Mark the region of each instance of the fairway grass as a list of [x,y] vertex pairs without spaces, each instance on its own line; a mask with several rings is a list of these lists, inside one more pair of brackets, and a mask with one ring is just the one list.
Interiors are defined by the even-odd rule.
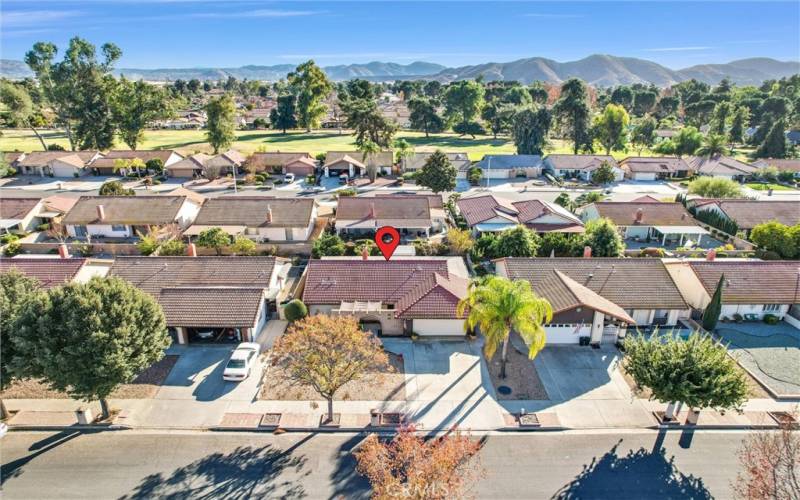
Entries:
[[[236,132],[237,140],[232,147],[246,154],[259,150],[269,151],[308,152],[314,155],[328,151],[355,151],[354,136],[346,131],[327,130],[308,133],[304,131],[290,131],[285,134],[269,130],[242,130]],[[406,139],[417,152],[440,150],[450,152],[467,152],[472,160],[480,160],[485,154],[514,153],[516,148],[507,136],[494,139],[490,136],[479,136],[474,139],[453,134],[436,134],[426,138],[424,133],[401,131],[396,135],[396,139]],[[206,143],[204,130],[149,130],[144,133],[144,139],[136,149],[174,149],[183,154],[191,154],[197,152],[211,152],[211,147]],[[41,144],[30,130],[20,129],[5,129],[0,137],[0,151],[34,151],[41,150]],[[55,143],[69,149],[69,144],[64,132],[49,130],[41,132],[48,144]],[[121,149],[128,149],[126,145],[119,142],[115,146]]]
[[761,191],[767,191],[772,188],[775,191],[792,191],[795,189],[779,184],[771,183],[767,184],[757,183],[746,183],[745,185],[749,188],[754,190]]

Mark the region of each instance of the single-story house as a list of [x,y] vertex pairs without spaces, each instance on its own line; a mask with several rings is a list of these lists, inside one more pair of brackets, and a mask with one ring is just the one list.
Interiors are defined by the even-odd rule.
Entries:
[[366,167],[363,163],[348,155],[346,155],[333,161],[327,162],[323,165],[323,175],[326,177],[339,177],[344,175],[350,178],[359,177],[366,174]]
[[604,163],[608,163],[611,166],[615,176],[615,181],[621,181],[624,177],[624,173],[614,158],[608,155],[582,155],[560,154],[550,154],[544,158],[543,163],[544,170],[557,177],[569,179],[571,178],[580,179],[590,183],[592,173]]
[[3,157],[8,165],[16,169],[18,161],[24,158],[26,152],[14,151],[2,151]]
[[703,235],[709,234],[707,230],[698,225],[681,203],[673,202],[648,202],[598,202],[585,206],[580,216],[584,223],[595,219],[604,218],[610,219],[619,229],[624,238],[639,241],[647,241],[653,239],[665,246],[669,243],[676,243],[679,247],[691,240],[697,245],[701,242]]
[[[433,153],[431,152],[418,152],[402,159],[401,164],[403,172],[415,172],[421,169],[425,164],[428,159]],[[456,167],[459,178],[466,178],[467,172],[472,164],[467,153],[445,153],[452,165]]]
[[367,236],[372,234],[379,228],[383,226],[392,226],[396,228],[404,239],[415,239],[419,237],[427,238],[430,234],[442,231],[445,226],[444,210],[431,208],[431,202],[428,197],[411,195],[405,196],[396,196],[358,197],[340,197],[336,211],[335,227],[337,234],[360,236]]
[[210,155],[203,153],[197,153],[186,157],[164,168],[169,177],[184,178],[196,178],[202,176],[205,170],[206,164],[212,157]]
[[27,153],[16,161],[16,168],[21,175],[33,175],[59,177],[71,177],[81,176],[87,173],[87,167],[102,155],[97,151],[47,151]]
[[482,160],[474,165],[480,169],[482,178],[489,179],[505,179],[518,177],[533,178],[541,176],[542,172],[542,157],[538,155],[502,154],[490,154],[484,156]]
[[[366,174],[366,166],[374,166],[379,171],[387,175],[392,173],[392,167],[394,164],[394,155],[393,151],[389,150],[365,155],[360,151],[330,151],[326,153],[324,169],[326,168],[325,175],[331,177],[336,177],[342,174],[348,173],[347,163],[362,165],[360,175],[354,169],[352,174],[347,174],[351,177]],[[337,174],[327,174],[330,169],[340,172]],[[347,156],[348,160],[342,161]]]
[[90,237],[121,238],[136,238],[138,232],[147,233],[150,227],[163,227],[174,225],[181,230],[187,228],[194,220],[201,206],[185,196],[152,195],[148,196],[82,196],[62,220],[69,237],[84,239]]
[[752,315],[761,320],[765,314],[772,314],[782,319],[792,306],[800,303],[800,261],[769,261],[730,259],[710,261],[704,260],[692,261],[669,259],[666,264],[670,273],[682,292],[687,303],[694,309],[701,312],[707,307],[719,284],[720,277],[724,275],[722,294],[722,307],[720,318],[733,319],[734,315]]
[[192,225],[184,232],[184,236],[194,236],[210,228],[219,227],[232,236],[241,235],[259,242],[270,241],[307,241],[313,232],[317,211],[317,202],[312,198],[285,198],[263,197],[224,196],[207,199],[200,209]]
[[165,168],[183,159],[183,156],[173,150],[111,150],[100,158],[91,163],[90,168],[96,175],[113,175],[117,174],[124,175],[128,173],[124,170],[116,171],[115,164],[116,160],[128,160],[139,159],[145,164],[149,161],[155,159],[159,159]]
[[290,265],[288,261],[273,257],[227,256],[223,257],[116,257],[110,275],[121,277],[152,296],[163,308],[169,330],[174,342],[181,344],[209,342],[254,342],[258,340],[268,320],[276,310],[276,300],[283,289]]
[[693,174],[687,163],[682,158],[674,157],[628,157],[620,162],[620,167],[628,179],[639,181],[649,181],[679,177],[687,177]]
[[717,155],[712,157],[702,156],[694,156],[688,158],[687,163],[692,171],[700,175],[725,178],[738,181],[743,181],[753,175],[759,169],[754,166],[731,157],[721,155]]
[[237,173],[246,160],[246,157],[236,150],[231,149],[227,151],[211,157],[205,163],[205,169],[218,169],[220,174],[223,175],[234,172],[234,168]]
[[758,159],[753,162],[752,165],[760,169],[764,168],[773,167],[781,171],[789,171],[794,172],[794,177],[796,178],[800,177],[800,159],[777,159],[767,158],[765,159]]
[[504,258],[495,262],[497,274],[515,280],[528,280],[535,292],[550,302],[554,313],[552,321],[545,326],[548,343],[578,343],[580,337],[589,336],[592,343],[612,343],[625,334],[627,326],[646,327],[675,327],[680,319],[689,318],[690,309],[662,261],[655,259],[575,258]]
[[13,198],[4,196],[0,201],[0,234],[11,232],[20,233],[29,232],[35,229],[42,221],[39,217],[43,202],[42,198]]
[[261,172],[266,171],[270,173],[289,173],[285,170],[285,166],[299,159],[315,160],[310,153],[306,152],[276,152],[254,152],[247,160],[257,172]]
[[696,213],[709,210],[735,222],[739,228],[748,234],[757,225],[771,221],[775,221],[788,226],[800,224],[800,201],[747,200],[743,199],[696,199],[688,201],[689,205],[695,207]]
[[111,260],[76,258],[67,256],[63,259],[57,255],[48,256],[28,257],[0,258],[0,274],[15,269],[27,276],[37,279],[42,287],[47,289],[73,282],[84,283],[95,277],[102,277],[107,274],[111,266]]
[[656,129],[654,133],[657,142],[660,142],[664,140],[671,139],[678,135],[678,131],[669,129]]
[[583,232],[583,224],[578,217],[559,205],[547,201],[534,199],[514,202],[494,195],[483,195],[459,199],[456,205],[475,235],[485,232],[497,232],[512,228],[521,224],[539,233],[556,232],[578,233]]
[[44,223],[60,223],[63,218],[72,208],[78,200],[77,197],[62,195],[52,195],[42,200],[37,216]]
[[297,177],[305,177],[316,173],[317,163],[314,158],[300,157],[302,158],[297,158],[286,163],[283,168],[283,174],[293,174]]
[[421,336],[464,336],[464,320],[456,312],[458,302],[467,296],[468,282],[468,272],[462,259],[458,257],[396,257],[388,261],[381,257],[376,257],[365,260],[361,257],[330,257],[319,260],[310,260],[306,269],[302,297],[311,314],[354,315],[362,324],[363,328],[385,336],[409,335],[415,333]]

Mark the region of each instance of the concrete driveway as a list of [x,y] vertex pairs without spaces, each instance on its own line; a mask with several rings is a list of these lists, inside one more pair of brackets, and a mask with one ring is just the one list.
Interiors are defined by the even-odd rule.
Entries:
[[631,390],[618,370],[619,352],[614,346],[601,346],[600,350],[588,347],[567,345],[565,346],[547,346],[535,358],[534,363],[541,380],[552,400],[563,401],[573,399],[596,399],[600,400],[623,399],[631,399]]
[[259,360],[248,378],[241,382],[227,382],[222,379],[222,372],[234,346],[175,346],[170,348],[169,353],[180,355],[179,359],[155,397],[160,400],[231,401],[255,401],[260,386],[263,369],[263,359]]

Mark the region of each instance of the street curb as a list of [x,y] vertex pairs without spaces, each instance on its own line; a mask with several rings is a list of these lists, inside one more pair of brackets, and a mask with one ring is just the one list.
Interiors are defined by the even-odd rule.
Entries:
[[136,428],[126,425],[117,424],[103,425],[80,425],[78,424],[65,426],[61,425],[26,425],[10,425],[8,429],[10,432],[17,431],[59,431],[76,430],[81,431],[88,430],[99,431],[97,430],[112,431],[132,430]]

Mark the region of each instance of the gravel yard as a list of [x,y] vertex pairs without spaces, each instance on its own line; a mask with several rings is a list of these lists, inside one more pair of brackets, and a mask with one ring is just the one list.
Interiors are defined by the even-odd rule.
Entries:
[[[533,361],[513,348],[509,348],[505,379],[500,379],[501,357],[500,351],[496,353],[493,359],[487,361],[488,367],[493,385],[497,394],[497,400],[546,400],[550,399],[535,367]],[[510,388],[512,392],[508,394],[503,394],[497,389],[502,385]]]
[[[336,394],[335,401],[402,401],[406,399],[405,376],[402,356],[387,352],[390,363],[390,369],[386,371],[366,374],[360,378],[344,385]],[[286,401],[290,400],[305,401],[320,400],[320,396],[310,387],[302,386],[285,379],[282,370],[274,366],[268,366],[265,372],[262,389],[258,399]]]
[[[179,356],[175,355],[165,355],[163,359],[141,373],[132,383],[122,385],[110,395],[111,399],[143,399],[152,398],[169,374],[176,362]],[[7,399],[68,399],[69,395],[48,388],[46,384],[36,380],[28,379],[15,382],[6,390],[0,393],[0,398]]]

